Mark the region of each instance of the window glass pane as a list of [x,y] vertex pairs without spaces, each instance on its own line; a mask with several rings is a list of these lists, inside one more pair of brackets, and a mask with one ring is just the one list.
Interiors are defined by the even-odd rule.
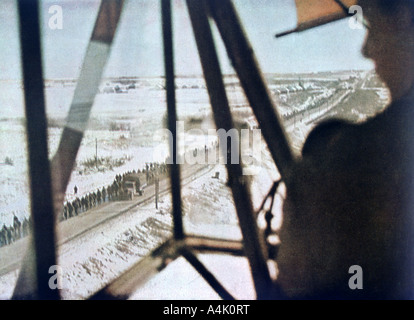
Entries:
[[0,60],[4,63],[0,65],[0,146],[1,153],[0,164],[0,299],[9,299],[13,292],[21,260],[26,251],[30,220],[30,205],[27,154],[26,127],[21,73],[17,7],[15,1],[7,0],[2,2],[0,9]]
[[[89,119],[66,192],[64,210],[60,213],[58,227],[58,262],[62,270],[63,299],[86,298],[111,281],[171,236],[172,225],[170,212],[171,206],[168,171],[165,162],[167,144],[162,144],[159,139],[164,125],[166,109],[163,70],[160,5],[158,0],[126,1],[118,28]],[[43,2],[43,40],[45,72],[47,76],[46,89],[50,147],[51,156],[56,152],[75,91],[92,30],[98,13],[100,1],[68,1],[57,2],[62,9],[63,17],[63,29],[50,29],[48,10],[52,2]],[[155,181],[159,179],[159,193],[158,204],[155,199]]]
[[[179,152],[181,159],[182,193],[184,215],[183,219],[186,233],[221,238],[241,239],[238,221],[231,192],[227,185],[227,174],[222,156],[218,146],[218,131],[215,124],[206,84],[204,80],[197,48],[188,11],[185,5],[185,1],[176,1],[174,4],[176,60],[176,96],[177,100]],[[220,54],[224,53],[222,46]]]

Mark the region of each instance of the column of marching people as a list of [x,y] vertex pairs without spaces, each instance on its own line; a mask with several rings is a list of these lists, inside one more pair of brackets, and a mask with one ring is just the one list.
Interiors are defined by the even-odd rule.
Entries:
[[[82,196],[78,196],[79,189],[75,185],[73,196],[71,196],[72,200],[66,200],[62,210],[58,217],[59,222],[69,219],[109,201],[117,201],[122,199],[122,193],[125,192],[125,188],[124,183],[127,176],[132,174],[141,176],[142,179],[146,181],[146,185],[151,185],[154,181],[156,176],[165,176],[167,173],[167,165],[164,163],[147,163],[143,169],[128,171],[122,174],[117,174],[111,184],[97,189]],[[0,247],[9,245],[18,240],[27,236],[30,232],[32,224],[32,220],[30,216],[26,217],[22,221],[14,214],[12,225],[7,226],[4,223],[0,231]]]
[[[165,175],[167,172],[167,165],[164,163],[161,164],[157,163],[147,163],[145,168],[126,172],[122,174],[117,174],[112,184],[100,188],[81,197],[77,197],[71,201],[66,201],[64,205],[63,210],[60,216],[60,221],[68,219],[78,215],[102,204],[103,203],[111,201],[117,201],[122,199],[122,194],[126,192],[124,183],[127,176],[132,174],[136,175],[137,174],[145,178],[146,184],[149,185],[153,183],[155,175]],[[76,194],[78,189],[75,185],[75,192]]]
[[32,223],[31,217],[25,217],[22,222],[15,214],[13,220],[13,224],[7,227],[4,223],[0,231],[0,247],[8,245],[28,235],[30,231]]

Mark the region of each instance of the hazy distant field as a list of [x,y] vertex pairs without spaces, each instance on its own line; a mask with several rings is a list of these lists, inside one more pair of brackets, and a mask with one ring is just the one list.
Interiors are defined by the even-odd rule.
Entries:
[[[80,192],[88,192],[111,182],[116,174],[132,169],[142,168],[146,162],[156,161],[153,149],[159,142],[154,141],[154,133],[164,125],[166,107],[165,92],[162,78],[154,78],[140,79],[110,79],[103,81],[93,107],[89,125],[77,158],[77,164],[68,188],[68,196],[72,191],[75,184],[80,188]],[[362,121],[382,110],[387,101],[387,94],[381,83],[372,72],[349,71],[333,73],[276,75],[266,75],[270,92],[279,112],[283,117],[286,128],[293,147],[298,153],[309,131],[316,123],[332,117],[346,119],[352,121]],[[29,209],[24,124],[24,111],[20,85],[16,82],[3,82],[0,94],[1,109],[0,114],[1,127],[0,144],[3,159],[0,168],[0,224],[10,224],[14,213],[20,218],[28,215]],[[212,120],[208,94],[202,78],[180,78],[176,80],[177,92],[177,109],[179,120],[185,120],[185,131],[195,128],[209,129],[215,128]],[[49,145],[50,157],[55,152],[75,88],[75,80],[48,80],[45,87],[49,125]],[[235,118],[242,124],[248,119],[252,119],[252,113],[236,78],[229,76],[225,78],[228,95]],[[104,159],[115,165],[100,168],[86,167],[81,164],[93,159],[97,156]],[[204,142],[188,135],[189,140],[184,143],[188,148]],[[6,164],[6,158],[12,161],[12,165]]]

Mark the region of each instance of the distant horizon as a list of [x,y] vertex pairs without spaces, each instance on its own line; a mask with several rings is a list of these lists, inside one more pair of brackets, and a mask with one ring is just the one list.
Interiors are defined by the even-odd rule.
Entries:
[[[327,70],[304,72],[262,72],[262,75],[266,76],[277,75],[306,75],[317,74],[330,73],[355,72],[375,72],[375,69],[371,68],[365,68],[367,69],[360,68],[362,69],[345,69],[331,70]],[[165,75],[149,75],[147,76],[143,75],[141,76],[113,76],[103,77],[101,81],[116,79],[144,79],[148,78],[155,79],[160,79],[165,78]],[[79,78],[63,77],[61,78],[44,78],[44,81],[74,81]],[[199,75],[195,74],[192,75],[176,75],[175,78],[204,78],[204,75],[200,74]],[[24,80],[21,78],[17,78],[1,79],[0,77],[0,82],[4,82],[13,81],[18,82]],[[223,77],[227,77],[231,76],[238,77],[236,73],[228,73],[223,75]]]

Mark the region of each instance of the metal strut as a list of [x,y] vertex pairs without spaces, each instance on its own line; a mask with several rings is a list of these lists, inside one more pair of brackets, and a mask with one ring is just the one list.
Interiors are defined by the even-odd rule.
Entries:
[[219,296],[226,300],[234,300],[234,298],[204,265],[198,259],[191,249],[210,251],[218,251],[222,250],[230,253],[240,253],[240,249],[237,242],[226,242],[228,246],[223,246],[221,241],[210,239],[203,239],[192,237],[187,237],[183,230],[180,176],[180,168],[178,163],[176,163],[177,157],[176,147],[177,141],[176,119],[175,80],[174,65],[171,4],[170,0],[161,0],[162,22],[164,46],[164,58],[166,81],[166,85],[168,120],[168,126],[173,138],[172,150],[170,150],[173,161],[170,172],[173,207],[173,238],[167,241],[155,250],[148,256],[137,263],[116,280],[102,289],[91,297],[91,299],[126,299],[140,286],[144,284],[154,275],[166,267],[171,262],[180,256],[182,256],[192,265]]
[[[37,293],[47,298],[48,281],[50,277],[48,271],[51,266],[56,264],[54,231],[56,218],[63,206],[65,192],[75,163],[76,158],[89,118],[90,113],[110,51],[111,46],[123,7],[123,0],[102,0],[85,57],[65,126],[63,130],[58,149],[51,162],[49,172],[49,162],[47,148],[46,119],[44,112],[44,106],[43,85],[38,16],[38,1],[26,0],[19,0],[19,7],[21,30],[22,55],[25,91],[26,111],[28,130],[30,163],[33,168],[30,172],[32,184],[30,190],[38,190],[36,197],[31,199],[34,224],[35,247],[30,245],[23,260],[19,276],[13,295],[15,299],[31,297]],[[43,278],[36,278],[38,283],[36,289],[33,276],[33,260],[35,256]],[[57,290],[54,290],[50,297],[57,298]],[[46,194],[41,194],[42,189]]]
[[39,17],[39,1],[19,0],[18,6],[20,25],[20,39],[22,55],[22,62],[27,133],[30,180],[31,213],[33,221],[33,235],[29,242],[34,252],[25,258],[24,263],[30,265],[30,271],[22,277],[21,272],[17,286],[28,280],[32,283],[32,290],[24,290],[18,291],[14,290],[13,299],[59,299],[59,292],[50,288],[48,284],[50,276],[48,272],[50,267],[56,264],[55,239],[55,223],[53,209],[52,184],[48,156],[47,133],[47,122],[45,108],[45,100],[43,88],[43,80]]
[[282,178],[285,176],[295,159],[287,139],[287,135],[283,126],[281,118],[274,105],[260,70],[252,48],[246,36],[234,7],[230,0],[209,0],[207,3],[220,33],[233,66],[237,74],[254,114],[257,119],[264,138],[268,146],[269,150]]
[[182,215],[182,206],[180,178],[180,166],[177,162],[177,129],[176,125],[177,121],[176,108],[175,85],[174,62],[173,37],[172,28],[172,21],[171,4],[170,0],[161,0],[162,18],[162,24],[164,47],[164,57],[166,84],[167,105],[168,117],[168,128],[172,136],[172,141],[170,153],[173,162],[170,166],[170,179],[172,196],[173,212],[173,220],[174,236],[176,240],[180,240],[184,238]]
[[[203,0],[187,0],[187,4],[194,33],[212,107],[217,128],[224,129],[227,133],[234,127],[220,67],[207,14],[207,2]],[[267,266],[263,240],[259,235],[247,186],[244,182],[241,165],[237,163],[234,164],[227,162],[226,168],[228,172],[228,176],[231,177],[230,184],[242,234],[245,251],[249,262],[258,299],[264,299],[269,297],[272,284]],[[227,144],[227,150],[222,150],[223,154],[228,154],[230,150]],[[232,140],[232,142],[237,144],[240,142]],[[237,141],[237,136],[233,137]],[[220,142],[220,146],[224,145]]]
[[193,252],[208,253],[218,253],[240,257],[244,255],[242,245],[239,241],[223,240],[202,237],[190,236],[186,236],[184,240],[177,241],[173,238],[169,239],[135,264],[120,276],[90,297],[91,300],[104,300],[127,299],[139,288],[145,285],[151,278],[159,273],[178,257],[183,256],[200,274],[206,281],[218,294],[222,298],[228,300],[234,300],[233,296],[228,292],[214,276],[197,258]]
[[[55,263],[54,215],[58,214],[63,203],[63,198],[89,116],[120,16],[123,0],[103,0],[98,15],[69,113],[58,150],[53,160],[50,173],[47,153],[46,116],[44,110],[43,81],[41,64],[40,37],[38,25],[38,1],[18,0],[21,20],[21,38],[26,107],[28,122],[29,153],[32,190],[36,184],[44,186],[42,195],[32,199],[32,212],[34,219],[36,255],[26,255],[37,259],[37,289],[23,291],[29,273],[25,259],[15,290],[15,297],[23,297],[18,293],[29,292],[25,297],[35,297],[47,299],[59,299],[58,291],[50,291],[47,285],[49,277],[48,268]],[[259,234],[248,189],[243,176],[242,165],[228,162],[226,167],[243,237],[243,243],[213,239],[185,236],[182,223],[180,169],[177,162],[171,166],[171,182],[173,202],[174,237],[156,249],[118,278],[90,298],[98,299],[128,298],[137,288],[179,256],[183,256],[223,299],[234,299],[192,252],[196,251],[232,254],[238,256],[245,255],[249,262],[258,299],[269,298],[273,287],[266,261],[267,257],[264,241]],[[287,171],[293,159],[277,114],[273,106],[251,49],[244,35],[234,9],[229,0],[186,0],[190,15],[217,128],[230,131],[234,126],[207,14],[208,8],[212,13],[253,110],[260,124],[272,155],[282,175]],[[171,154],[176,162],[176,120],[173,42],[170,0],[161,0],[162,10],[168,117],[168,126],[174,137]],[[223,152],[228,155],[231,150],[229,144]]]

